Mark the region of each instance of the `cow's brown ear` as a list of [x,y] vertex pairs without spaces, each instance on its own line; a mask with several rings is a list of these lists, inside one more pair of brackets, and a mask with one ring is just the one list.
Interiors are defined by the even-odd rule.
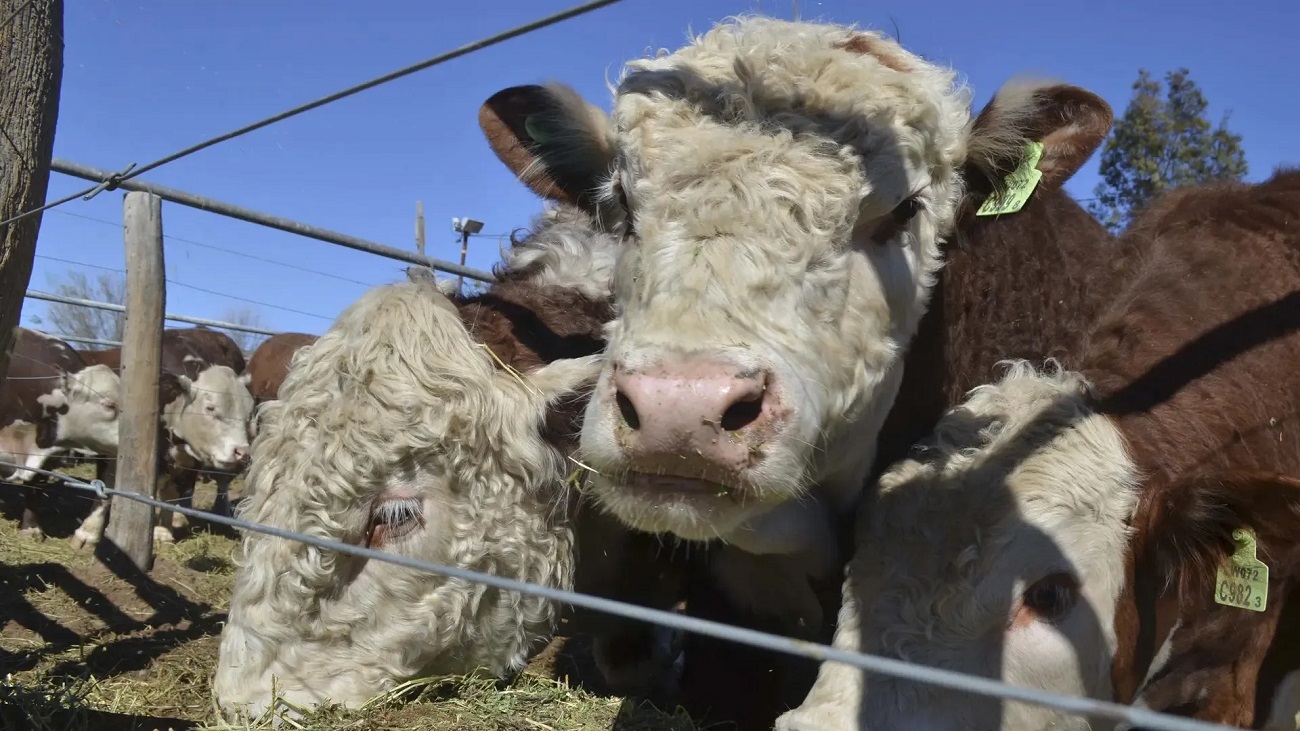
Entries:
[[545,199],[570,203],[594,212],[597,206],[597,188],[608,174],[613,160],[613,135],[609,119],[603,111],[586,101],[571,87],[557,82],[544,85],[527,85],[511,87],[496,93],[484,102],[479,113],[479,124],[496,156],[532,190]]
[[[1155,574],[1178,588],[1178,623],[1166,641],[1161,660],[1137,696],[1147,708],[1250,729],[1268,714],[1274,691],[1284,674],[1300,661],[1300,622],[1285,620],[1296,608],[1284,605],[1294,600],[1300,568],[1300,480],[1271,473],[1232,472],[1194,476],[1161,491],[1142,504],[1136,523],[1140,551],[1154,562]],[[1260,563],[1251,572],[1225,582],[1219,570],[1236,563],[1233,556],[1253,556]],[[1267,579],[1259,568],[1267,567]]]
[[999,191],[1005,178],[1026,159],[1029,143],[1042,144],[1042,153],[1036,167],[1042,174],[1039,185],[1057,189],[1078,171],[1102,143],[1111,129],[1114,114],[1108,103],[1095,94],[1075,86],[1052,83],[1016,81],[1003,86],[973,122],[968,146],[967,177],[975,191]]

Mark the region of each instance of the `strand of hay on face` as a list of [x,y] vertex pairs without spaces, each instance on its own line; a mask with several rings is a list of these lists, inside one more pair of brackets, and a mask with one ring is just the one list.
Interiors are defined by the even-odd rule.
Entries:
[[489,347],[485,344],[479,343],[477,346],[487,351],[496,362],[498,364],[515,378],[521,385],[539,395],[543,395],[541,390],[529,381],[526,377],[513,367],[507,364]]

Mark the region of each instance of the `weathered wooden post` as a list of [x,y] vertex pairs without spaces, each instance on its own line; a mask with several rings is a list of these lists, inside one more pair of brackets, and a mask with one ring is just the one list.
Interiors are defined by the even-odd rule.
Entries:
[[[40,207],[46,197],[60,97],[63,63],[63,0],[0,0],[0,223]],[[0,225],[0,385],[4,381],[13,340],[13,328],[19,324],[24,294],[31,275],[41,217],[40,213]]]
[[[165,305],[165,283],[161,197],[143,192],[128,192],[124,204],[125,253],[127,277],[122,355],[121,413],[115,488],[152,497],[156,495],[157,461],[160,404],[158,395]],[[153,507],[114,495],[106,537],[111,545],[143,571],[151,570],[153,556]]]

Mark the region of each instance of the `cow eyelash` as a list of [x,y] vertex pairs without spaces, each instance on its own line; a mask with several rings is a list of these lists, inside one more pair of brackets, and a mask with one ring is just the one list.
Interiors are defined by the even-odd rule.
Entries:
[[917,192],[905,199],[893,208],[885,219],[879,225],[871,237],[877,244],[882,245],[896,238],[905,226],[911,222],[926,206],[921,196],[921,192]]
[[1027,587],[1022,596],[1023,609],[1033,614],[1036,619],[1048,623],[1058,622],[1070,613],[1078,599],[1078,581],[1069,573],[1055,573],[1044,578]]
[[425,525],[424,521],[422,501],[416,498],[393,498],[378,501],[372,507],[367,534],[366,547],[380,546],[404,536],[417,528]]
[[617,203],[624,212],[625,220],[625,236],[633,236],[635,232],[633,221],[633,214],[623,185],[621,180],[615,179],[612,184],[613,192]]

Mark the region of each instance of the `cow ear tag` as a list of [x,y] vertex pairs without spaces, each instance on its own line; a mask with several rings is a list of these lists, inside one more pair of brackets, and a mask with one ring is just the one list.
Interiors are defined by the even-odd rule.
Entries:
[[981,216],[999,215],[1018,212],[1025,204],[1037,186],[1043,175],[1037,167],[1044,149],[1042,142],[1030,141],[1026,145],[1026,156],[1020,166],[1006,177],[1005,182],[1006,189],[1001,196],[989,196],[974,215]]
[[1240,528],[1233,531],[1233,537],[1236,547],[1234,554],[1218,569],[1214,600],[1220,604],[1263,613],[1267,607],[1269,567],[1256,557],[1257,547],[1256,536],[1250,528]]

